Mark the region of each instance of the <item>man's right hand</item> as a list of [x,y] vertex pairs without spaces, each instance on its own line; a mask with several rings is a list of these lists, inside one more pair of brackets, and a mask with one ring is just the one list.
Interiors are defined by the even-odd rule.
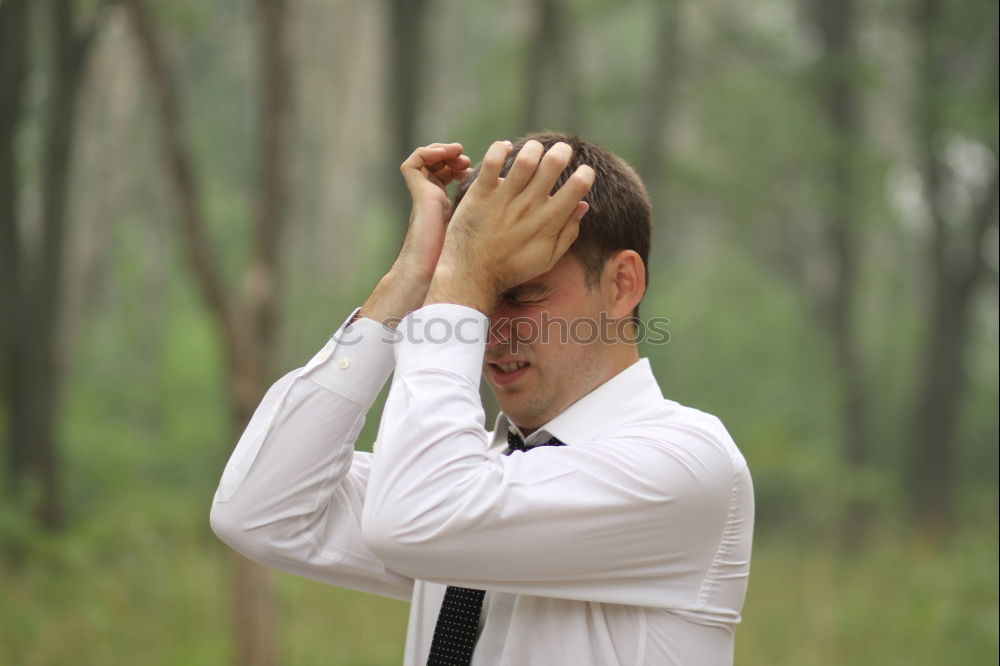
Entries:
[[413,203],[406,233],[401,249],[391,269],[380,281],[362,307],[360,316],[373,319],[391,327],[409,312],[419,308],[423,302],[442,249],[447,224],[451,217],[452,207],[445,188],[452,182],[463,178],[470,173],[471,159],[464,154],[460,143],[435,143],[417,149],[402,163],[400,171],[410,192]]
[[422,280],[428,282],[433,275],[443,244],[446,226],[453,210],[445,188],[452,182],[460,180],[470,173],[471,159],[463,153],[463,146],[458,143],[434,143],[415,150],[399,168],[410,192],[413,204],[403,245],[396,263]]

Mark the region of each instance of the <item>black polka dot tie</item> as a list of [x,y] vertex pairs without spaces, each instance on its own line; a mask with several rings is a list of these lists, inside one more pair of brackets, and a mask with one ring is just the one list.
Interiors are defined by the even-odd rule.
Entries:
[[[448,585],[439,613],[426,666],[469,666],[474,649],[485,591]],[[508,448],[504,451],[504,455],[509,455],[516,451],[525,452],[540,446],[563,446],[563,443],[554,437],[540,444],[528,446],[518,434],[508,430]]]
[[507,434],[508,448],[504,451],[504,455],[509,455],[516,451],[520,451],[525,452],[537,447],[546,446],[564,446],[564,443],[553,437],[541,443],[533,445],[527,445],[517,433],[509,429]]
[[428,660],[428,666],[468,666],[471,661],[485,591],[448,585],[435,628]]

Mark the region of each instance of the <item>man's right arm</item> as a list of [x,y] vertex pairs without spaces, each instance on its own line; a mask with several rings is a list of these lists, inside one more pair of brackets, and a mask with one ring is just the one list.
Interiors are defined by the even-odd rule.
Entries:
[[363,318],[342,327],[306,365],[283,376],[267,391],[228,461],[211,507],[210,524],[220,539],[252,560],[301,576],[352,589],[409,600],[413,580],[388,570],[361,540],[360,523],[370,468],[371,453],[353,451],[367,412],[394,366],[391,338],[392,332],[371,319]]
[[394,366],[393,335],[396,322],[423,303],[441,248],[452,207],[444,187],[468,174],[470,162],[459,143],[429,145],[415,150],[400,168],[414,201],[406,236],[396,261],[368,298],[307,365],[284,376],[268,390],[229,459],[211,508],[211,527],[222,540],[251,559],[302,576],[344,587],[409,600],[413,580],[387,569],[361,539],[360,522],[371,464],[371,454],[353,451],[366,414]]

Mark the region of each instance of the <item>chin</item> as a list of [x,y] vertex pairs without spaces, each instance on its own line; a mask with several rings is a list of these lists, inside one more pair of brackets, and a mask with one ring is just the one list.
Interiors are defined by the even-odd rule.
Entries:
[[512,421],[519,425],[523,422],[525,417],[524,410],[518,408],[518,405],[510,403],[512,401],[506,401],[498,400],[497,403],[500,410]]
[[510,420],[517,424],[519,428],[528,428],[533,429],[539,427],[549,420],[542,418],[543,415],[536,409],[532,409],[531,404],[513,404],[510,400],[505,404],[499,401],[498,402],[499,407]]

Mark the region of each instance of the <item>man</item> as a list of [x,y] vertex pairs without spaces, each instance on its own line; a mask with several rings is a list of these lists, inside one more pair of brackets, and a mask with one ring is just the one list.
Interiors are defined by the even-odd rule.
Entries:
[[[745,461],[718,419],[664,398],[646,360],[638,356],[632,318],[645,291],[651,210],[644,188],[632,169],[611,153],[574,137],[546,134],[492,145],[476,172],[458,144],[436,144],[416,150],[400,168],[414,200],[408,231],[397,260],[364,304],[308,364],[278,380],[263,399],[227,465],[212,507],[211,524],[221,539],[256,561],[319,581],[411,601],[405,665],[432,664],[609,666],[619,664],[714,666],[733,663],[733,635],[746,591],[753,519],[753,491]],[[365,415],[387,377],[395,371],[373,454],[353,451]],[[486,432],[478,388],[482,373],[502,410],[492,433]],[[462,179],[454,208],[443,188]]]

